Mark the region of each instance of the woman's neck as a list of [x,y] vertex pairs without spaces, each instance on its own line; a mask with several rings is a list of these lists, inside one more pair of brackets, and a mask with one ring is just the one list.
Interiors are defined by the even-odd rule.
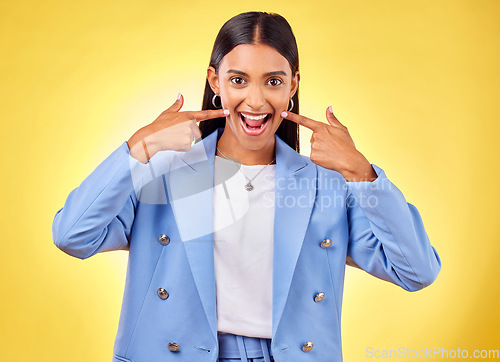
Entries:
[[237,139],[230,137],[225,137],[225,133],[223,133],[217,142],[216,155],[223,157],[232,159],[244,165],[263,165],[271,163],[275,157],[275,145],[274,138],[272,139],[272,143],[267,144],[262,148],[253,150],[244,147],[239,143]]

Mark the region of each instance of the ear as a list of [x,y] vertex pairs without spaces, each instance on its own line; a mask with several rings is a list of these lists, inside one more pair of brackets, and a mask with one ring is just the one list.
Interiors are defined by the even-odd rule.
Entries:
[[290,98],[292,98],[295,94],[298,88],[298,87],[300,80],[300,74],[298,70],[292,78],[291,85],[292,85],[290,93]]
[[207,70],[207,79],[210,85],[210,86],[215,94],[219,94],[219,82],[218,77],[216,73],[215,68],[211,66],[209,66]]

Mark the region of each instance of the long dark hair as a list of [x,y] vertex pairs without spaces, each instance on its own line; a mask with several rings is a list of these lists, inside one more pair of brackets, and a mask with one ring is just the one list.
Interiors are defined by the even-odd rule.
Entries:
[[[291,68],[293,77],[299,68],[298,50],[296,41],[291,28],[286,19],[276,13],[256,12],[246,12],[235,16],[226,22],[219,31],[215,41],[210,60],[210,64],[218,74],[219,65],[225,55],[238,45],[243,44],[265,44],[272,47],[288,60]],[[292,148],[299,152],[299,129],[297,123],[284,119],[275,133]],[[200,122],[200,129],[204,138],[220,127],[225,127],[225,117]],[[216,109],[211,102],[214,95],[207,78],[201,110]],[[299,114],[298,88],[292,99],[294,105],[291,112]]]

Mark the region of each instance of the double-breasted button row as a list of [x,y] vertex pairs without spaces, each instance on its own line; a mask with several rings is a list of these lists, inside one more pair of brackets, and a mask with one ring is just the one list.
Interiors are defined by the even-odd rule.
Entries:
[[[170,296],[169,295],[166,289],[162,288],[158,288],[157,293],[158,296],[162,299],[166,299]],[[174,352],[178,352],[180,349],[180,347],[178,343],[174,342],[170,342],[169,341],[168,346],[169,351]]]
[[328,248],[332,246],[333,245],[333,241],[330,239],[326,239],[322,241],[320,245],[323,248]]
[[[327,238],[322,241],[320,245],[323,248],[328,248],[332,246],[333,245],[333,241],[332,240]],[[315,295],[314,300],[315,302],[319,302],[322,301],[325,295],[325,293],[323,292],[319,292]],[[312,342],[307,342],[304,346],[308,343],[311,343],[311,350],[312,348]],[[304,351],[304,348],[303,349]]]
[[168,345],[168,349],[172,352],[178,352],[180,349],[180,345],[175,342],[169,342]]
[[[333,241],[332,240],[327,238],[322,241],[320,245],[323,248],[328,248],[332,246],[333,245]],[[324,292],[320,292],[315,295],[314,300],[315,302],[319,302],[322,301],[325,295],[325,293]],[[312,344],[312,342],[307,342],[310,343]],[[311,347],[312,350],[312,345]]]
[[[302,349],[303,352],[308,352],[312,350],[314,346],[314,344],[312,341],[308,341],[303,344]],[[330,239],[324,239],[320,244],[321,248],[328,248],[332,246],[334,242]],[[325,292],[318,292],[314,297],[314,302],[319,302],[323,300],[325,296]]]
[[[302,351],[304,352],[308,352],[312,350],[314,346],[314,343],[311,341],[307,341],[309,342],[304,343],[302,347]],[[325,293],[324,292],[320,292],[315,295],[314,300],[315,302],[319,302],[322,301],[325,295]]]
[[158,240],[160,244],[164,245],[164,246],[169,244],[170,242],[170,238],[165,234],[161,234],[158,236]]

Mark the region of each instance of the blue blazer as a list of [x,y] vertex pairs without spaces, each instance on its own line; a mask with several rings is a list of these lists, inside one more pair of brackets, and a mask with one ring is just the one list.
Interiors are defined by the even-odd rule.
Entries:
[[[63,208],[56,213],[53,225],[54,244],[65,252],[82,260],[99,252],[121,249],[130,250],[121,315],[114,348],[113,361],[149,362],[154,361],[217,361],[218,347],[212,228],[213,167],[216,142],[223,129],[219,129],[194,145],[189,152],[163,151],[158,153],[145,165],[130,156],[128,146],[124,143],[99,165],[68,197]],[[428,238],[418,211],[388,179],[382,169],[372,164],[378,176],[374,182],[347,182],[340,173],[320,167],[301,155],[276,136],[276,179],[273,263],[272,352],[276,362],[325,361],[342,361],[340,324],[345,264],[360,268],[379,278],[393,283],[409,291],[416,291],[432,283],[440,271],[440,259]],[[304,352],[301,347],[309,341],[314,343],[312,350]],[[170,351],[170,342],[178,343],[179,351]],[[320,302],[314,299],[321,291],[325,295]]]

